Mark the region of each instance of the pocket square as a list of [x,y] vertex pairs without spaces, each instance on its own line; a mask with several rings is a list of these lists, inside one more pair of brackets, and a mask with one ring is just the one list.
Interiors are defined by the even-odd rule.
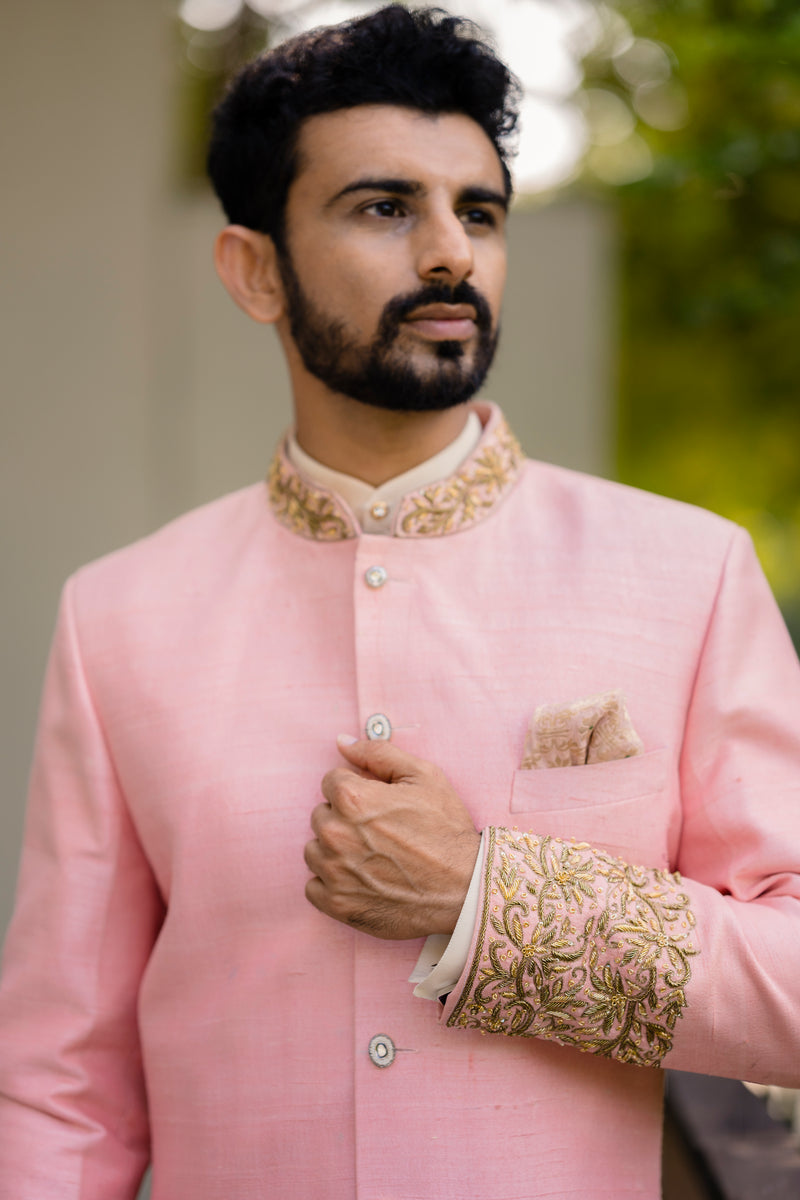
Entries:
[[535,769],[590,764],[611,761],[642,754],[644,747],[631,722],[622,692],[617,690],[582,699],[567,705],[545,704],[536,708],[526,736],[522,769]]

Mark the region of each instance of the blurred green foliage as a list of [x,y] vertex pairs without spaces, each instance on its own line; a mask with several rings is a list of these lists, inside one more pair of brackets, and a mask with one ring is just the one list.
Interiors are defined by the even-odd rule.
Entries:
[[175,21],[173,28],[177,65],[174,117],[175,128],[173,161],[177,185],[185,189],[207,188],[206,158],[210,126],[210,114],[223,93],[226,81],[244,64],[267,49],[269,42],[269,24],[263,16],[243,3],[235,17],[224,27],[207,30],[194,29],[181,21]]
[[[797,641],[800,630],[800,66],[800,10],[796,0],[621,0],[598,10],[605,25],[604,35],[585,63],[586,88],[609,92],[624,102],[634,119],[623,144],[597,145],[587,156],[586,178],[602,190],[614,192],[622,238],[619,385],[619,477],[625,481],[711,508],[747,526]],[[630,36],[666,49],[670,78],[649,79],[625,69],[643,47]],[[642,117],[659,86],[675,103],[655,107],[657,128]],[[625,182],[626,153],[638,177]]]

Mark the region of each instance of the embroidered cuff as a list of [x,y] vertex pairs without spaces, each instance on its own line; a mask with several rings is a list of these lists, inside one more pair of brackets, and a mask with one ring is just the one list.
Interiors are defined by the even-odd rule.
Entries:
[[685,986],[691,977],[690,957],[698,953],[691,940],[695,922],[678,874],[633,866],[585,844],[501,829],[489,829],[478,932],[463,988],[449,999],[442,1017],[448,1025],[518,1036],[538,1037],[629,1063],[657,1066],[671,1047],[674,1027],[686,1004]]

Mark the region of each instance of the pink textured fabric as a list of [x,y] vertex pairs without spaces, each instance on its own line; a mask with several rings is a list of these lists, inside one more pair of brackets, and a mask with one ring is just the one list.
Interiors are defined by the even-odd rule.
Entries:
[[[468,969],[447,1010],[413,998],[407,981],[421,944],[381,942],[325,919],[306,903],[303,851],[322,774],[338,760],[333,739],[379,711],[390,717],[396,744],[443,766],[479,825],[569,838],[648,869],[681,870],[696,920],[691,975],[666,1065],[796,1083],[800,951],[797,873],[800,868],[800,671],[745,534],[710,514],[533,462],[489,513],[444,535],[316,541],[277,522],[262,484],[232,495],[81,571],[65,590],[44,696],[16,915],[8,941],[0,1003],[0,1197],[4,1200],[129,1200],[152,1151],[154,1200],[351,1200],[657,1197],[662,1073],[534,1037],[498,1037],[444,1023],[467,990]],[[526,730],[536,706],[621,689],[646,753],[619,762],[521,772]],[[373,1066],[367,1045],[378,1032],[392,1038],[398,1052],[389,1068]],[[378,564],[388,571],[384,587],[368,588],[364,572]]]

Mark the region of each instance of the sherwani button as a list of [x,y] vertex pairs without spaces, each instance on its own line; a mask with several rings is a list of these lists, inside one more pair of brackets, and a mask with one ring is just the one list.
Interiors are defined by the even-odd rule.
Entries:
[[388,718],[384,714],[376,713],[369,717],[366,723],[365,729],[368,739],[373,740],[388,740],[391,738],[392,730],[391,724]]
[[369,1043],[368,1050],[369,1056],[374,1065],[380,1068],[384,1068],[390,1066],[394,1060],[395,1056],[395,1047],[391,1038],[386,1035],[380,1034],[374,1036]]
[[389,514],[389,505],[383,501],[377,501],[372,504],[369,511],[371,516],[374,520],[382,520]]
[[388,577],[388,573],[384,567],[375,565],[370,567],[366,570],[364,578],[366,583],[370,588],[377,589],[383,586],[386,582]]

